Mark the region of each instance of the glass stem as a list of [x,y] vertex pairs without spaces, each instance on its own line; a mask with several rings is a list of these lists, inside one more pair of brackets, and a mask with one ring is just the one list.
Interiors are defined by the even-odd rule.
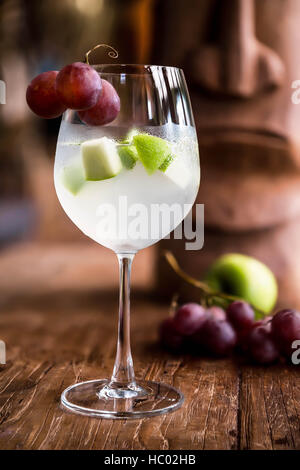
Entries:
[[130,388],[135,387],[136,384],[130,345],[130,281],[131,267],[134,256],[134,254],[130,254],[117,254],[119,263],[120,277],[119,310],[118,339],[116,356],[110,387],[117,388]]

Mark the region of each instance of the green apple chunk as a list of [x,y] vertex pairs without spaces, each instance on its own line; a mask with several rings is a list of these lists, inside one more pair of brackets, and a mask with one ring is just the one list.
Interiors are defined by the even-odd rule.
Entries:
[[93,181],[98,181],[111,178],[117,175],[122,170],[122,165],[115,142],[103,136],[102,138],[89,140],[81,144],[82,159],[85,173],[86,180]]
[[68,191],[75,195],[79,192],[85,183],[86,182],[83,168],[81,164],[79,163],[75,163],[77,164],[70,165],[63,168],[62,175],[62,180],[63,184]]
[[132,169],[135,165],[138,159],[138,154],[136,149],[134,145],[119,145],[118,148],[118,153],[120,158],[123,165],[126,169]]
[[[206,278],[207,283],[215,290],[241,298],[248,302],[255,308],[259,309],[267,314],[271,312],[274,307],[277,300],[278,289],[276,280],[273,274],[269,268],[261,262],[254,258],[240,254],[226,254],[217,259],[208,272]],[[256,317],[259,318],[260,314],[256,311]]]
[[174,155],[170,154],[163,162],[160,166],[159,169],[160,171],[165,172],[170,165],[174,160]]
[[136,147],[138,154],[139,158],[143,164],[149,174],[151,174],[158,170],[159,168],[171,153],[171,147],[169,143],[165,140],[158,137],[145,134],[138,134],[133,137],[133,142]]

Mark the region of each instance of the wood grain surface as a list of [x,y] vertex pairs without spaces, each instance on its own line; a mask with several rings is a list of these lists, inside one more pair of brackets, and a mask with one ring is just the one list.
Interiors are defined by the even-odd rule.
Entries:
[[[157,341],[157,326],[168,313],[167,306],[154,301],[150,290],[146,288],[151,276],[146,254],[142,261],[136,261],[136,279],[132,302],[132,346],[137,377],[163,381],[181,389],[185,396],[184,406],[176,412],[158,417],[132,421],[103,420],[74,415],[61,410],[59,402],[61,392],[69,385],[78,381],[106,377],[111,373],[115,351],[117,313],[117,292],[114,284],[110,290],[106,282],[104,290],[96,287],[94,278],[90,289],[86,278],[89,274],[85,260],[82,277],[84,281],[80,290],[78,280],[73,289],[70,275],[62,276],[62,269],[54,270],[63,263],[55,246],[48,250],[49,262],[45,260],[45,247],[27,247],[26,259],[31,259],[21,275],[14,249],[0,257],[0,338],[7,343],[7,364],[0,367],[0,449],[243,449],[300,449],[300,383],[299,368],[282,365],[266,368],[238,364],[231,360],[215,360],[185,356],[173,356],[159,348]],[[78,246],[72,246],[77,261],[76,278],[80,279],[81,264],[77,252]],[[44,252],[44,274],[34,274],[41,261]],[[69,273],[72,262],[71,251],[67,251],[67,265],[64,269]],[[53,285],[51,273],[60,272],[60,283]],[[114,276],[106,265],[105,278]],[[25,290],[21,277],[30,279]],[[23,246],[18,253],[22,259],[26,250]],[[16,262],[15,267],[9,263],[9,257]],[[50,285],[48,290],[45,281],[48,276]],[[110,269],[116,271],[115,265]]]

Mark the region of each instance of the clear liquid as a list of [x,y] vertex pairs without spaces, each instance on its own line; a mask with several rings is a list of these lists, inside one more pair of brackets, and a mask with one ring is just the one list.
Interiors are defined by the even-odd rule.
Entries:
[[[197,139],[194,127],[171,124],[162,126],[139,128],[139,132],[151,134],[168,140],[172,145],[173,152],[176,156],[176,160],[182,169],[182,177],[175,182],[160,171],[156,171],[153,175],[148,174],[141,162],[137,162],[136,166],[130,170],[124,169],[115,177],[100,181],[87,181],[79,192],[75,196],[65,188],[62,178],[63,171],[68,165],[81,164],[81,154],[80,143],[87,140],[105,136],[111,139],[120,139],[127,135],[130,129],[105,126],[97,128],[91,128],[77,124],[73,124],[63,121],[61,127],[58,140],[54,171],[54,177],[56,192],[63,209],[77,227],[90,238],[116,252],[135,252],[156,242],[170,233],[182,220],[186,216],[195,200],[198,191],[200,179],[200,171]],[[109,236],[101,230],[101,208],[108,204],[116,211],[118,230],[115,236]],[[161,217],[161,204],[178,205],[175,213],[171,211],[171,217]],[[138,215],[143,224],[147,221],[148,230],[133,230],[139,227]],[[126,212],[131,208],[132,212]]]

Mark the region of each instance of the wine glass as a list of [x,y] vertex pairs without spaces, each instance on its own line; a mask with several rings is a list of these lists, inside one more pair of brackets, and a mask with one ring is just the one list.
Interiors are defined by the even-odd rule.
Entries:
[[[58,139],[54,172],[55,186],[58,198],[66,213],[82,232],[97,242],[113,250],[118,257],[120,270],[119,319],[116,359],[111,379],[97,379],[72,385],[62,393],[61,400],[64,407],[76,413],[104,418],[141,418],[165,413],[179,408],[183,402],[183,394],[170,385],[149,381],[136,381],[130,347],[130,274],[133,258],[138,251],[158,241],[169,234],[186,216],[194,202],[199,188],[200,170],[197,139],[189,96],[183,71],[174,67],[146,65],[130,65],[110,64],[93,66],[101,77],[112,85],[119,96],[121,106],[119,114],[113,122],[102,126],[90,126],[82,122],[75,111],[67,110],[63,116]],[[104,173],[94,178],[95,166],[94,158],[99,149],[104,162]]]

